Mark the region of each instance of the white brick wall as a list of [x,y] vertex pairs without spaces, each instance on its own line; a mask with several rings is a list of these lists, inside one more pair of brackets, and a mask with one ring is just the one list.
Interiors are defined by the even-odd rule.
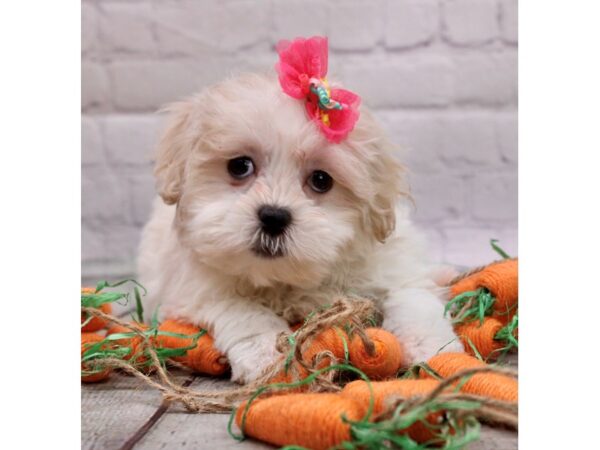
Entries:
[[409,150],[406,158],[416,205],[415,216],[430,238],[432,258],[468,266],[494,259],[487,240],[498,237],[509,253],[517,254],[517,0],[232,0],[82,0],[82,267],[84,279],[131,275],[140,230],[148,215],[153,192],[150,157],[164,120],[155,112],[167,102],[177,100],[234,72],[271,68],[276,60],[274,45],[280,38],[328,34],[332,51],[330,63],[331,75],[341,79],[347,87],[359,93],[384,124],[395,142]]

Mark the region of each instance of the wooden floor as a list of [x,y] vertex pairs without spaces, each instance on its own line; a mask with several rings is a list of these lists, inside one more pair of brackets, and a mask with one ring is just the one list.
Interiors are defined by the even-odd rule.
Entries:
[[[82,385],[82,449],[134,449],[139,450],[174,449],[208,449],[212,450],[229,449],[249,450],[260,449],[270,449],[274,447],[249,440],[239,443],[227,434],[228,414],[192,414],[177,406],[168,407],[165,412],[161,406],[161,397],[158,392],[132,377],[120,374],[113,374],[110,379],[102,383]],[[483,427],[481,440],[468,447],[473,450],[509,450],[517,448],[517,433],[512,431]],[[222,389],[232,385],[226,380],[218,380],[181,373],[175,373],[176,378],[180,383],[191,382],[191,387],[201,390],[210,389]],[[159,418],[142,436],[139,430],[154,416]]]

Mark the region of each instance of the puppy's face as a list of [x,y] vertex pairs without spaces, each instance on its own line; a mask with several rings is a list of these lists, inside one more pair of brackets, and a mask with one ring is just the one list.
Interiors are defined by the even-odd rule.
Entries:
[[355,129],[342,144],[330,144],[307,118],[303,103],[283,94],[275,78],[255,75],[247,75],[226,81],[204,91],[192,99],[172,106],[173,120],[160,144],[156,168],[159,192],[167,203],[177,203],[176,227],[182,243],[194,252],[201,261],[227,274],[244,277],[257,286],[267,286],[277,282],[305,286],[317,284],[345,259],[357,257],[360,249],[372,244],[376,240],[383,241],[394,228],[394,205],[400,190],[399,167],[389,154],[388,145],[380,130],[364,109]]

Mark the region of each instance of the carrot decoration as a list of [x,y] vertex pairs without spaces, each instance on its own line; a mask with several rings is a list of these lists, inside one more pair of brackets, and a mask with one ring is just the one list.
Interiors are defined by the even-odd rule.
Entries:
[[[511,402],[518,402],[518,382],[514,379],[505,375],[490,373],[479,373],[471,376],[461,387],[461,391],[468,393],[496,399]],[[486,367],[485,363],[474,357],[463,353],[442,353],[430,358],[427,365],[445,379],[465,369],[480,367]],[[426,378],[432,376],[421,370],[421,377]]]
[[[88,364],[82,362],[81,369],[82,367],[82,372],[81,381],[86,383],[103,381],[109,377],[110,373],[110,369],[104,369],[99,371],[95,371],[90,368]],[[83,332],[81,335],[81,356],[83,357],[86,351],[88,351],[93,345],[103,341],[104,338],[99,334],[90,332]],[[84,375],[87,371],[89,374]]]
[[[333,327],[325,330],[317,335],[310,344],[303,354],[303,360],[309,364],[312,364],[314,357],[325,351],[331,352],[337,360],[343,360],[347,359],[347,349],[348,337],[345,331],[337,327]],[[331,358],[324,357],[317,366],[317,368],[322,368],[329,365],[327,361],[331,361]]]
[[489,265],[480,270],[469,275],[459,280],[450,287],[452,297],[468,292],[484,289],[488,291],[495,300],[492,307],[494,315],[501,319],[505,323],[509,321],[517,308],[518,296],[518,259],[507,259]]
[[355,334],[350,344],[349,350],[350,358],[350,362],[372,379],[383,379],[395,376],[399,370],[403,360],[403,353],[400,344],[395,336],[387,331],[379,328],[367,328],[365,333],[374,346],[372,354],[369,353],[369,350],[359,335]]
[[[335,360],[343,360],[347,359],[347,346],[348,338],[346,332],[337,327],[333,327],[324,330],[315,336],[309,344],[308,348],[303,351],[302,358],[306,364],[311,365],[316,361],[312,360],[319,354],[327,351],[331,353]],[[294,379],[294,372],[301,379],[308,375],[307,370],[300,364],[294,362],[293,367],[286,367],[286,369],[271,379],[269,383],[290,382]],[[320,359],[315,368],[318,369],[324,368],[334,362],[330,356],[325,356]],[[288,359],[290,362],[293,354],[289,354]],[[300,390],[306,389],[305,387],[298,389]],[[300,328],[300,324],[296,329]]]
[[293,445],[300,446],[316,450],[325,450],[351,439],[350,430],[350,425],[342,420],[342,415],[352,421],[357,421],[362,418],[364,411],[363,407],[353,400],[336,394],[326,393],[293,393],[284,395],[255,399],[246,412],[246,403],[242,404],[237,410],[235,418],[237,424],[244,434],[277,446]]
[[[88,315],[82,312],[81,317],[81,321],[82,325],[81,330],[83,332],[93,332],[98,331],[106,327],[107,325],[106,321],[99,317],[88,317]],[[103,303],[97,308],[106,314],[112,314],[112,307],[110,303]],[[82,288],[81,291],[82,294],[93,294],[96,292],[96,288],[91,288]]]
[[[397,379],[393,380],[376,382],[370,383],[373,393],[374,405],[373,414],[377,415],[385,411],[387,400],[397,397],[408,399],[429,394],[438,387],[439,383],[437,380],[424,379]],[[371,396],[371,391],[368,383],[362,380],[357,380],[346,385],[341,392],[340,395],[354,400],[362,406],[366,412]],[[405,433],[417,442],[422,443],[427,441],[435,437],[435,432],[424,423],[420,421],[414,423],[406,429],[400,431]],[[441,421],[442,417],[442,412],[431,413],[427,418],[427,422],[434,425]]]
[[[357,331],[350,342],[347,332],[337,327],[332,327],[316,335],[303,354],[303,360],[311,366],[315,357],[323,352],[329,351],[337,361],[350,361],[353,366],[361,370],[368,376],[375,379],[382,379],[395,376],[401,366],[403,357],[401,346],[395,336],[385,330],[377,328],[369,328],[364,331],[367,339],[372,343],[372,347],[367,346]],[[278,382],[290,382],[293,377],[289,370],[287,373],[282,373],[271,379],[271,383]],[[331,357],[325,356],[316,363],[316,369],[320,369],[330,365],[334,362]],[[296,363],[295,369],[302,379],[308,374],[305,368]]]
[[507,348],[506,342],[499,339],[499,334],[506,326],[494,317],[489,317],[484,319],[482,325],[475,321],[455,326],[456,332],[463,342],[466,352],[476,357],[476,351],[483,359],[487,359],[491,354],[498,353]]
[[105,358],[127,361],[133,367],[142,372],[153,371],[156,367],[156,360],[150,354],[154,354],[159,363],[163,365],[169,359],[179,361],[198,372],[214,375],[218,375],[224,372],[228,367],[225,358],[214,349],[212,338],[206,335],[206,331],[193,326],[172,321],[167,321],[160,326],[156,321],[152,327],[139,323],[132,323],[130,327],[116,324],[109,329],[105,337],[94,343],[94,348],[86,350],[86,356],[82,355],[82,363],[87,359],[96,359],[101,360]]
[[[158,347],[173,349],[188,347],[193,344],[193,336],[201,334],[196,344],[195,348],[188,350],[185,356],[173,357],[173,359],[184,364],[197,372],[212,375],[222,375],[229,367],[225,356],[214,347],[214,339],[203,330],[193,325],[172,320],[166,320],[160,325],[158,329],[161,333],[156,336],[156,343]],[[191,336],[186,339],[172,334],[181,334]]]
[[[492,264],[465,276],[450,286],[452,298],[445,307],[445,313],[451,313],[456,333],[461,337],[467,353],[487,359],[503,355],[512,348],[518,347],[517,331],[518,319],[518,259],[506,259]],[[492,246],[504,256],[508,256],[492,241]]]
[[[394,448],[429,448],[446,444],[446,448],[462,448],[477,437],[478,423],[469,411],[479,407],[479,402],[456,399],[438,398],[440,382],[433,380],[395,380],[371,383],[363,372],[347,364],[337,364],[316,371],[304,380],[292,383],[262,386],[231,415],[228,427],[230,435],[240,441],[247,435],[274,445],[298,448],[324,449],[331,448],[365,449]],[[268,389],[294,389],[313,381],[322,373],[332,370],[345,370],[358,374],[363,380],[348,384],[340,393],[287,393],[283,395],[260,397]],[[242,431],[242,435],[235,435],[230,428],[234,421]],[[400,402],[388,404],[387,399],[394,401],[394,394],[405,397]]]

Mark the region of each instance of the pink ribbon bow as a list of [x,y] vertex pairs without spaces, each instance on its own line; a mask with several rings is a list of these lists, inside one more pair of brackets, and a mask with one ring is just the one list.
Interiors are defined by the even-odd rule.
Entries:
[[275,67],[279,75],[279,82],[284,92],[293,98],[305,100],[306,110],[309,116],[317,125],[320,130],[330,142],[339,143],[352,131],[359,117],[360,97],[351,91],[337,88],[329,88],[326,78],[328,62],[328,42],[326,37],[312,37],[308,39],[298,38],[292,41],[281,41],[275,46],[280,58]]

